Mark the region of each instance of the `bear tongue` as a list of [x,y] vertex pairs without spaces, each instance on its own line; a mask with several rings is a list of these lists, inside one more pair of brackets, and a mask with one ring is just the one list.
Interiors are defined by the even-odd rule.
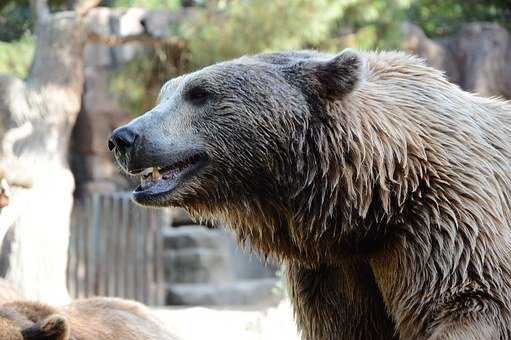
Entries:
[[156,180],[161,179],[161,174],[160,176],[159,168],[155,167],[149,167],[140,172],[140,177],[141,175],[142,180],[148,180],[150,177],[152,180]]
[[171,169],[164,172],[160,172],[159,168],[153,167],[154,168],[149,168],[144,171],[144,176],[141,176],[141,183],[142,187],[149,187],[155,184],[161,180],[167,180],[176,178],[182,169],[178,168]]
[[164,178],[162,179],[171,179],[177,177],[181,170],[180,168],[173,168],[175,169],[171,169],[163,173],[162,177]]

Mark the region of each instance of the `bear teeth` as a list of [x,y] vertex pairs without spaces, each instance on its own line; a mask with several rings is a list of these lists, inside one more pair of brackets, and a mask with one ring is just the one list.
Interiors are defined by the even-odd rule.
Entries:
[[157,180],[161,179],[162,176],[161,175],[158,168],[153,168],[152,174],[152,178],[153,180]]
[[163,177],[162,176],[158,167],[151,167],[147,168],[141,172],[141,181],[142,183],[146,181],[150,180],[154,181],[159,180]]
[[184,160],[179,161],[167,167],[149,167],[140,172],[141,178],[141,184],[149,184],[149,182],[155,182],[161,180],[167,180],[176,178],[184,169],[192,165],[198,158],[197,156],[193,156],[188,158]]
[[153,167],[148,167],[150,168],[147,168],[141,172],[141,176],[146,177],[148,177],[151,173],[152,175],[153,169]]

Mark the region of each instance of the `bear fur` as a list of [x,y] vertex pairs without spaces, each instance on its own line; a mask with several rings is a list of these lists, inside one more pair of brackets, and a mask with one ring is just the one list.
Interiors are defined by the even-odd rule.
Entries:
[[[133,192],[135,201],[148,206],[184,206],[196,217],[225,221],[240,238],[264,255],[277,257],[286,263],[290,295],[303,340],[359,339],[445,340],[450,339],[511,339],[511,104],[465,92],[418,58],[395,52],[362,52],[347,50],[335,55],[305,51],[262,54],[217,64],[172,80],[164,86],[156,107],[113,133],[110,146],[123,170],[135,175],[148,168],[154,175]],[[193,166],[200,169],[181,176],[180,169]]]
[[0,305],[0,338],[6,340],[139,340],[143,339],[152,340],[172,340],[176,339],[151,313],[145,306],[135,302],[114,298],[93,298],[82,300],[78,300],[67,306],[58,308],[36,302],[16,301]]

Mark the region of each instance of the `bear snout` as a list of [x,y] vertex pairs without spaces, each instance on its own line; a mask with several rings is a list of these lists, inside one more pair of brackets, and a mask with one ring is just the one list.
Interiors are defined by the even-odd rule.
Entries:
[[140,134],[129,124],[120,127],[114,130],[111,135],[110,139],[108,141],[108,149],[115,155],[115,159],[123,169],[129,172],[133,171],[131,162],[132,163],[134,158],[135,150],[139,149],[141,141]]
[[139,138],[139,134],[132,128],[128,126],[121,126],[113,131],[111,137],[108,142],[108,147],[110,151],[114,151],[116,149],[121,153],[126,153],[130,151],[134,146],[136,142]]

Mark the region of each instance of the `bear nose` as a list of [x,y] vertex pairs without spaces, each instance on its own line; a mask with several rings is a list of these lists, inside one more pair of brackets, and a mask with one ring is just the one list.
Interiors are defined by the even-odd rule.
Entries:
[[124,126],[119,128],[118,128],[113,131],[111,137],[108,142],[108,150],[112,151],[117,148],[121,153],[126,153],[133,147],[135,142],[139,136],[136,132],[129,127]]

